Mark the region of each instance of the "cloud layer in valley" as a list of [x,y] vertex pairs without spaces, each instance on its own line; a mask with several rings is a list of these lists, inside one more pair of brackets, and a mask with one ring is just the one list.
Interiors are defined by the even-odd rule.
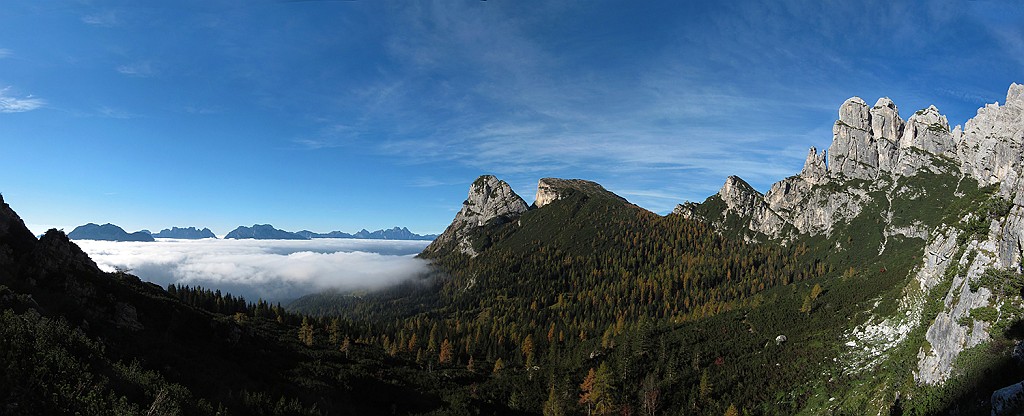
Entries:
[[75,241],[105,270],[112,271],[116,268],[127,268],[144,280],[164,286],[170,283],[201,286],[243,296],[251,300],[259,298],[281,301],[328,289],[354,290],[383,288],[426,273],[426,262],[413,257],[430,242],[416,241],[326,239],[293,241],[273,240],[185,240],[161,239],[156,242],[142,242]]

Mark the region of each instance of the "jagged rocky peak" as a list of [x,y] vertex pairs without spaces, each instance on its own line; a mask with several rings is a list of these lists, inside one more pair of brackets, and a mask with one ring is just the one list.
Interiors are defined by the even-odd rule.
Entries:
[[719,194],[723,196],[736,196],[745,198],[752,195],[755,196],[761,196],[760,193],[740,177],[734,175],[730,175],[725,182],[720,190]]
[[528,206],[520,196],[514,192],[509,184],[491,175],[485,175],[480,177],[471,185],[468,196],[455,220],[461,220],[479,227],[496,218],[510,216],[517,216],[527,210]]
[[876,141],[878,157],[878,170],[889,172],[894,171],[898,164],[898,147],[902,136],[905,123],[899,114],[898,108],[894,102],[887,97],[879,98],[870,111],[871,125],[871,133]]
[[912,147],[920,149],[933,154],[940,155],[955,151],[955,143],[946,117],[940,113],[936,107],[933,105],[918,111],[908,119],[900,143],[900,147],[905,148]]
[[491,175],[483,175],[474,181],[470,187],[468,195],[462,207],[446,230],[424,249],[423,254],[428,255],[454,250],[473,256],[478,254],[471,240],[473,231],[490,223],[497,223],[509,221],[519,216],[529,208],[523,199],[513,191],[509,184]]
[[878,151],[871,129],[871,121],[870,108],[860,97],[852,97],[844,102],[839,110],[839,118],[833,126],[833,140],[828,153],[828,164],[830,168],[839,174],[852,178],[870,179],[876,177],[878,165]]
[[728,177],[718,194],[726,204],[730,210],[744,216],[750,215],[754,213],[756,208],[763,203],[763,195],[742,179],[734,175]]
[[1004,105],[989,104],[979,109],[976,116],[966,122],[961,134],[957,135],[959,142],[956,156],[961,162],[961,169],[986,185],[1004,182],[1003,188],[1010,189],[1017,185],[1018,173],[1023,170],[1020,148],[1024,146],[1024,86],[1014,83],[1009,88]]
[[534,205],[536,208],[542,207],[552,202],[566,197],[570,195],[574,192],[582,192],[589,195],[610,197],[626,203],[626,200],[615,194],[607,190],[598,183],[591,181],[579,179],[543,178],[539,180]]
[[924,169],[933,169],[932,156],[953,157],[957,150],[957,133],[951,132],[946,118],[933,106],[918,111],[906,121],[901,118],[897,106],[891,99],[884,97],[877,100],[874,106],[869,108],[863,100],[857,97],[852,97],[844,102],[839,111],[839,117],[833,128],[833,142],[828,151],[828,164],[831,177],[873,180],[884,174],[911,176]]
[[874,106],[869,110],[872,135],[879,139],[885,139],[894,142],[898,142],[900,138],[904,124],[904,120],[900,117],[898,108],[894,102],[886,96],[878,99]]
[[839,112],[839,121],[851,127],[861,130],[868,130],[871,128],[870,121],[870,109],[864,100],[857,96],[847,99],[841,106]]
[[827,180],[828,171],[826,161],[826,151],[818,152],[815,146],[811,146],[808,153],[805,163],[801,171],[800,176],[807,181],[814,183],[819,183]]
[[1008,90],[1007,96],[1005,104],[1020,107],[1024,107],[1024,85],[1012,83]]

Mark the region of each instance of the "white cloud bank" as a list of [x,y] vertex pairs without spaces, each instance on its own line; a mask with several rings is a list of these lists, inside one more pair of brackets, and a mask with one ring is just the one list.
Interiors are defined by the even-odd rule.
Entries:
[[426,261],[414,258],[429,242],[414,241],[337,239],[296,240],[221,240],[215,239],[193,240],[159,239],[155,242],[117,242],[82,240],[76,242],[103,270],[112,271],[116,268],[130,268],[134,274],[145,280],[164,286],[170,283],[201,286],[243,296],[252,301],[258,298],[281,301],[328,289],[377,289],[398,283],[426,273]]

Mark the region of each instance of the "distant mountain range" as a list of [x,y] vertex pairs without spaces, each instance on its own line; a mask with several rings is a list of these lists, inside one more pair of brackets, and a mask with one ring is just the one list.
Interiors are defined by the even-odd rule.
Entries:
[[76,227],[72,232],[68,234],[69,238],[79,240],[129,241],[154,241],[153,236],[148,233],[141,231],[130,233],[127,232],[120,227],[109,223],[101,225],[89,223],[84,225]]
[[[250,227],[240,226],[228,233],[224,239],[279,239],[298,240],[328,238],[370,239],[432,241],[438,236],[434,234],[422,235],[413,233],[405,227],[394,227],[390,229],[373,231],[363,229],[353,234],[337,231],[333,231],[326,233],[317,233],[307,230],[292,232],[278,229],[269,224],[255,224]],[[134,241],[154,241],[154,238],[194,239],[217,238],[210,229],[193,227],[164,229],[157,233],[151,233],[148,229],[132,233],[128,233],[118,226],[111,224],[98,225],[91,223],[77,227],[68,235],[70,239],[81,240]]]
[[273,239],[296,240],[302,240],[307,238],[295,233],[277,229],[268,224],[257,224],[250,227],[240,226],[226,235],[224,239]]
[[421,240],[426,241],[433,240],[438,236],[435,234],[421,235],[413,233],[405,227],[395,227],[385,230],[379,230],[371,232],[365,229],[363,229],[353,234],[337,231],[332,231],[328,233],[316,233],[306,230],[295,233],[308,239],[325,238],[343,238],[366,239],[408,240]]
[[213,232],[207,228],[204,228],[200,230],[195,227],[181,228],[177,227],[173,227],[170,229],[165,229],[160,232],[152,235],[155,237],[160,238],[193,239],[217,238]]

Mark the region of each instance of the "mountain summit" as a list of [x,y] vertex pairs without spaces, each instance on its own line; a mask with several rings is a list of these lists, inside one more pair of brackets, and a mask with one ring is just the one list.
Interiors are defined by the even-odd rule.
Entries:
[[482,175],[471,184],[467,198],[451,224],[424,250],[425,254],[438,253],[455,250],[474,257],[478,252],[470,238],[480,229],[488,225],[497,225],[510,221],[528,210],[528,206],[522,198],[514,192],[509,184],[491,175]]

